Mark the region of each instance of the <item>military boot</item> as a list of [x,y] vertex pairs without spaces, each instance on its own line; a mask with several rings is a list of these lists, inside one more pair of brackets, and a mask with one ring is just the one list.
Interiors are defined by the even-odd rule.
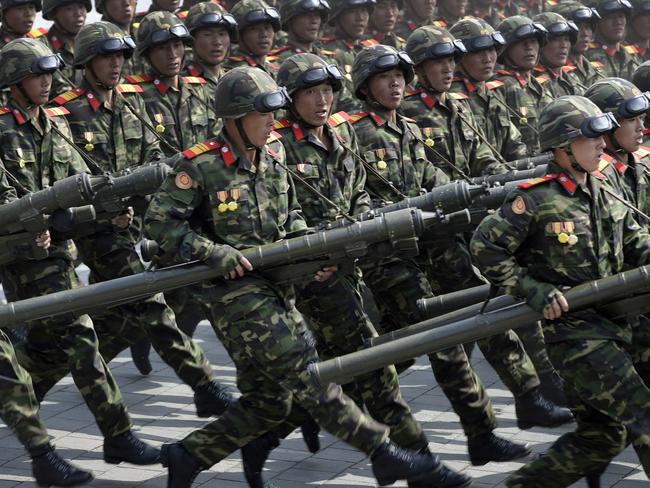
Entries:
[[168,475],[167,488],[190,488],[193,482],[200,472],[208,468],[186,450],[180,442],[169,444],[163,444],[161,451],[161,459],[162,465],[168,469]]
[[56,452],[51,444],[28,449],[32,462],[32,472],[38,486],[43,487],[68,487],[79,486],[88,483],[94,479],[93,473],[81,470],[60,457]]
[[264,488],[264,482],[261,474],[265,462],[272,450],[279,446],[280,442],[277,436],[270,431],[260,437],[252,441],[245,446],[241,448],[243,469],[246,480],[251,488]]
[[569,410],[561,408],[547,400],[541,393],[540,388],[536,388],[515,399],[515,408],[517,419],[517,425],[519,429],[524,430],[537,426],[550,428],[557,427],[570,422],[573,420],[573,416]]
[[521,458],[529,455],[532,451],[527,444],[521,444],[512,442],[504,438],[495,435],[491,431],[490,433],[468,438],[468,450],[471,463],[476,466],[484,465],[491,461],[498,462],[503,462]]
[[561,407],[567,407],[568,405],[564,390],[564,380],[559,376],[557,372],[553,371],[554,372],[541,374],[539,376],[541,384],[540,385],[541,394],[546,398],[555,404]]
[[194,395],[194,401],[196,408],[198,417],[204,418],[221,415],[235,399],[229,391],[216,380],[213,380],[206,384],[196,387]]
[[411,476],[407,478],[408,488],[464,488],[472,485],[472,480],[470,477],[452,470],[439,461],[438,457],[433,455],[427,447],[420,450],[419,453],[431,457],[437,467],[433,472],[415,476]]
[[320,427],[310,415],[301,426],[301,430],[304,442],[308,448],[309,452],[314,453],[318,452],[320,449],[320,442],[319,437]]
[[151,344],[148,339],[145,338],[137,342],[131,346],[131,353],[134,365],[143,376],[150,375],[152,368],[149,358],[151,348]]
[[589,488],[601,488],[601,475],[605,472],[606,468],[600,470],[586,475],[585,479]]
[[401,448],[388,440],[376,448],[371,456],[372,470],[377,481],[380,486],[390,485],[397,481],[430,474],[439,469],[440,463],[430,455],[421,454],[419,452]]
[[136,437],[131,430],[113,437],[104,439],[103,449],[105,462],[111,464],[118,464],[122,462],[126,462],[138,465],[146,465],[155,464],[160,461],[160,450],[144,442],[137,437]]

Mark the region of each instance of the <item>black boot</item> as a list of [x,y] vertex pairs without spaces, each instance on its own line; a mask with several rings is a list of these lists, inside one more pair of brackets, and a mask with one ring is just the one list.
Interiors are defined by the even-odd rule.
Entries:
[[491,461],[498,462],[503,462],[521,458],[529,455],[532,451],[527,444],[522,444],[511,442],[504,438],[496,436],[494,433],[490,433],[468,438],[468,450],[471,463],[476,466],[484,465]]
[[585,479],[589,488],[601,488],[601,476],[606,471],[606,467],[600,470],[590,473],[585,476]]
[[535,426],[554,428],[573,421],[573,416],[569,410],[561,408],[552,403],[542,396],[540,388],[536,388],[515,399],[515,407],[517,419],[517,425],[519,429],[524,430],[529,429]]
[[539,376],[541,384],[540,385],[541,394],[546,398],[558,406],[566,408],[568,405],[564,390],[564,380],[554,371],[551,373],[540,374]]
[[161,459],[162,465],[168,469],[168,475],[167,488],[190,488],[192,483],[201,471],[208,469],[204,465],[187,451],[180,442],[169,444],[163,444],[161,451]]
[[38,486],[43,487],[68,487],[79,486],[88,483],[94,479],[93,473],[81,470],[60,457],[49,443],[44,446],[29,449],[29,453],[32,460],[32,472]]
[[319,437],[320,427],[310,415],[301,426],[301,430],[304,442],[308,448],[309,452],[314,453],[318,452],[320,449],[320,442]]
[[234,398],[230,392],[216,380],[212,381],[204,385],[197,387],[194,394],[194,401],[197,411],[197,417],[204,418],[221,415],[227,409],[230,404],[234,402]]
[[439,463],[430,455],[425,455],[414,451],[401,448],[389,441],[386,441],[378,447],[371,456],[372,468],[373,473],[379,485],[384,486],[392,484],[398,480],[402,480],[429,474],[439,468]]
[[148,339],[142,339],[131,346],[131,353],[134,364],[140,373],[145,376],[150,375],[152,368],[149,358],[151,344]]
[[241,449],[243,469],[246,480],[251,488],[264,488],[264,482],[261,474],[266,460],[274,448],[278,447],[280,443],[278,438],[274,433],[268,432],[266,434],[252,441]]
[[434,461],[437,466],[433,472],[407,478],[408,488],[464,488],[472,485],[472,478],[463,474],[455,472],[440,462],[438,458],[431,453],[428,448],[424,448],[419,451],[421,454],[430,456]]
[[122,462],[126,462],[138,465],[150,465],[160,462],[160,450],[147,444],[134,435],[130,429],[129,431],[114,437],[104,439],[103,449],[105,462],[111,464],[118,464]]

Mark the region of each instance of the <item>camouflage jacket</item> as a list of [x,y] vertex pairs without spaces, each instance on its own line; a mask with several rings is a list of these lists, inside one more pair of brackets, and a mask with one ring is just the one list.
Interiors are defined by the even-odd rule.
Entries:
[[[199,77],[179,77],[178,90],[171,87],[166,88],[160,79],[150,75],[145,74],[125,77],[128,83],[139,85],[143,89],[142,96],[144,100],[147,113],[157,131],[176,149],[182,150],[204,140],[214,137],[217,133],[217,118],[213,110],[209,108],[209,97],[205,88],[206,80]],[[161,148],[168,157],[176,152],[161,143]]]
[[[391,122],[379,112],[361,112],[351,116],[351,122],[355,130],[362,155],[366,162],[380,175],[390,182],[405,196],[410,197],[417,196],[435,187],[449,182],[448,177],[427,158],[422,134],[415,121],[398,114],[396,123]],[[373,199],[384,202],[397,201],[402,199],[370,170],[368,170],[366,188]]]
[[619,49],[605,45],[599,42],[591,42],[585,55],[588,59],[602,64],[602,73],[607,77],[618,77],[630,80],[637,66],[642,62],[638,49],[634,46],[625,44],[621,44]]
[[181,74],[185,76],[196,77],[202,78],[206,80],[205,91],[208,97],[209,103],[214,107],[215,99],[215,91],[218,80],[225,70],[221,67],[219,75],[216,77],[203,66],[200,61],[192,60],[185,65]]
[[406,43],[406,39],[396,34],[392,31],[388,32],[384,32],[373,30],[367,32],[366,39],[370,39],[375,41],[381,44],[391,46],[395,48],[399,51],[404,51]]
[[569,59],[566,66],[575,66],[575,71],[573,71],[574,76],[577,78],[584,87],[589,87],[598,80],[604,78],[605,76],[602,72],[603,63],[596,61],[591,61],[582,55],[577,58]]
[[540,82],[553,98],[557,98],[561,96],[570,95],[583,95],[587,87],[583,86],[579,79],[575,74],[576,66],[564,66],[560,69],[554,70],[544,66],[540,65],[533,69],[535,78]]
[[[287,44],[278,45],[273,51],[269,54],[274,57],[276,65],[281,65],[284,60],[295,54],[300,54],[305,53],[308,51],[305,51],[292,45],[290,40],[287,39]],[[321,49],[320,44],[321,43],[317,42],[312,45],[312,48],[309,52],[313,54],[320,55],[320,51]]]
[[497,70],[497,79],[505,84],[504,91],[506,104],[511,108],[510,115],[512,121],[522,134],[522,138],[528,149],[528,155],[536,155],[540,152],[539,139],[537,131],[537,123],[540,111],[553,99],[551,95],[537,79],[531,75],[529,79],[515,70]]
[[[650,214],[650,148],[642,146],[634,153],[627,153],[625,157],[612,152],[606,148],[599,170],[604,174],[615,189],[627,200],[646,214]],[[641,216],[636,216],[637,221],[646,227],[650,227],[650,222],[646,222]]]
[[482,129],[487,139],[497,150],[506,161],[510,161],[526,157],[527,152],[526,147],[521,138],[521,134],[517,128],[511,121],[507,110],[503,105],[505,101],[501,92],[505,84],[497,80],[486,82],[484,87],[477,85],[466,78],[457,75],[450,89],[450,93],[463,94],[467,96],[471,111],[478,127]]
[[[47,38],[53,52],[59,54],[66,65],[60,71],[64,76],[54,77],[53,84],[57,81],[64,82],[57,86],[53,86],[51,90],[52,94],[56,95],[79,86],[83,78],[82,70],[74,68],[74,55],[73,46],[66,42],[60,33],[58,27],[54,23],[47,33]],[[66,81],[69,79],[73,86]]]
[[261,69],[274,77],[279,67],[278,59],[275,55],[269,54],[264,57],[264,60],[257,59],[251,55],[243,52],[238,49],[232,49],[230,55],[225,62],[224,67],[227,71],[239,66],[249,66]]
[[[646,264],[650,259],[650,241],[647,231],[637,223],[631,210],[603,191],[603,176],[587,176],[588,190],[579,185],[574,178],[555,163],[550,163],[548,175],[523,184],[511,192],[498,212],[486,218],[478,227],[472,239],[470,247],[475,262],[484,276],[493,284],[505,288],[508,293],[525,298],[531,307],[540,312],[553,294],[565,287],[571,287],[620,272],[626,264],[637,265]],[[570,313],[555,321],[546,321],[544,325],[545,341],[552,342],[580,339],[599,339],[630,340],[629,328],[609,322],[591,309],[583,312]]]
[[13,201],[17,198],[17,194],[15,188],[9,183],[3,161],[0,161],[0,205]]
[[282,144],[276,140],[259,151],[259,160],[256,165],[236,154],[223,131],[217,137],[194,146],[183,152],[184,158],[180,160],[152,200],[145,216],[145,225],[147,234],[159,243],[163,252],[183,261],[204,260],[209,256],[215,243],[226,244],[239,249],[271,243],[296,233],[303,233],[307,227],[297,200],[292,181],[284,168],[286,160]]
[[641,63],[642,63],[650,59],[650,49],[646,44],[644,47],[644,40],[640,39],[628,28],[626,40],[626,45],[632,46],[636,51]]
[[[461,172],[473,176],[479,176],[487,173],[492,174],[506,171],[502,164],[498,162],[493,152],[479,137],[474,129],[481,130],[476,121],[467,103],[468,96],[464,94],[446,92],[443,104],[428,91],[419,86],[414,89],[405,91],[405,97],[401,105],[400,112],[406,116],[415,120],[420,128],[428,147],[429,159],[433,161],[439,161],[440,168],[452,179],[457,179],[461,177]],[[442,162],[439,153],[462,172],[457,171],[449,167],[448,163]]]
[[[331,150],[298,123],[288,119],[276,120],[275,127],[278,138],[286,151],[287,165],[310,185],[318,190],[341,208],[345,214],[354,215],[371,209],[370,199],[365,189],[366,172],[361,162],[355,159],[353,153],[359,154],[356,135],[352,127],[347,121],[351,119],[346,112],[340,112],[331,116],[323,128],[332,143]],[[322,201],[301,182],[295,179],[296,193],[308,225],[312,227],[328,220],[332,220],[339,216],[337,210]]]
[[393,31],[396,35],[404,39],[407,39],[413,31],[419,27],[426,25],[432,25],[436,27],[447,29],[450,27],[445,20],[440,17],[437,17],[433,19],[428,23],[412,20],[403,15],[396,24]]
[[112,106],[108,108],[104,99],[92,88],[85,78],[80,88],[62,94],[54,99],[55,103],[66,108],[69,113],[67,117],[76,144],[90,154],[95,161],[100,164],[102,172],[119,173],[125,169],[139,166],[161,158],[162,154],[158,140],[133,113],[125,100],[143,117],[149,122],[143,99],[137,94],[142,92],[142,88],[138,85],[121,84],[114,88]]

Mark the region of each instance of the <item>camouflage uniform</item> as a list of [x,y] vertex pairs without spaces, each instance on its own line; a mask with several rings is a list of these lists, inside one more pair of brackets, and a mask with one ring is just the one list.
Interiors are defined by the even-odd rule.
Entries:
[[[330,8],[328,3],[323,1],[318,2],[315,8],[311,2],[303,0],[286,0],[281,3],[280,8],[280,15],[282,24],[282,28],[285,32],[289,32],[291,21],[297,17],[315,11],[321,14],[321,26],[326,23],[329,17]],[[295,54],[301,54],[306,51],[296,46],[288,35],[285,42],[280,42],[276,37],[277,47],[270,54],[276,57],[276,63],[278,66],[289,57]],[[318,42],[313,42],[309,52],[312,54],[318,54],[320,47]]]
[[[643,35],[636,31],[636,30],[632,24],[633,20],[627,27],[626,45],[636,48],[638,56],[641,62],[650,60],[650,50],[648,44],[648,34]],[[632,0],[633,10],[632,17],[640,16],[645,16],[650,15],[650,4],[642,0]]]
[[[508,293],[523,297],[532,308],[540,312],[563,287],[577,285],[622,271],[626,263],[634,266],[647,263],[650,259],[649,235],[635,221],[631,211],[602,191],[603,182],[593,175],[587,175],[587,190],[557,164],[551,162],[547,176],[524,184],[510,194],[498,213],[486,218],[477,229],[471,244],[472,255],[482,272],[494,285],[504,287]],[[623,347],[631,338],[631,328],[623,323],[614,323],[591,309],[561,315],[559,319],[543,323],[550,358],[566,382],[567,397],[577,422],[577,429],[560,437],[543,456],[513,473],[506,483],[508,487],[544,488],[569,486],[588,472],[597,471],[624,448],[626,426],[632,434],[646,473],[650,474],[650,420],[647,414],[650,403],[650,391],[639,376]],[[563,97],[548,105],[539,118],[542,150],[566,146],[570,141],[568,134],[590,117],[602,116],[600,109],[583,97]]]
[[439,29],[447,29],[450,27],[446,21],[442,17],[437,17],[425,22],[408,18],[405,10],[403,14],[396,24],[393,32],[398,36],[406,39],[419,27],[428,26],[432,26]]

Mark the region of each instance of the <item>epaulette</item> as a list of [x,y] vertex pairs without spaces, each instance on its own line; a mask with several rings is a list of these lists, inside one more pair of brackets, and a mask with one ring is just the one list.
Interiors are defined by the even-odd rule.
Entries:
[[603,153],[599,162],[597,170],[603,172],[615,159],[607,154]]
[[119,93],[141,93],[143,92],[143,88],[138,85],[134,84],[119,84],[115,87]]
[[147,11],[140,11],[142,12],[137,12],[134,17],[137,18],[141,18],[145,16],[150,12]]
[[189,12],[189,10],[183,10],[175,14],[181,20],[185,20]]
[[602,45],[596,42],[590,42],[588,46],[589,49],[594,49],[602,47],[600,46]]
[[566,65],[561,68],[561,71],[565,73],[569,73],[577,69],[578,68],[574,65]]
[[70,90],[63,93],[54,98],[53,101],[59,105],[63,105],[68,102],[81,96],[85,93],[85,89],[77,88],[76,89]]
[[421,93],[423,91],[419,89],[407,89],[406,91],[405,89],[404,96],[407,97],[417,95]]
[[334,36],[324,36],[319,38],[319,41],[326,42],[332,41],[338,39]]
[[333,127],[336,127],[341,124],[345,122],[349,122],[351,117],[345,111],[341,111],[331,115],[328,119],[328,123]]
[[213,150],[219,149],[222,145],[213,139],[196,144],[182,152],[183,156],[188,159],[192,159],[200,155]]
[[625,44],[627,45],[623,45],[623,47],[628,54],[635,55],[639,55],[641,51],[638,47],[632,44]]
[[597,69],[601,69],[604,67],[604,63],[603,63],[599,61],[592,61],[590,62],[593,67]]
[[534,67],[533,70],[534,71],[542,73],[546,71],[546,68],[540,65],[538,65]]
[[279,54],[288,50],[292,48],[290,47],[292,46],[287,45],[280,47],[279,47],[269,52],[269,54],[278,56]]
[[513,76],[514,74],[514,72],[507,70],[502,69],[498,69],[497,71],[496,69],[496,74],[507,76]]
[[288,128],[292,126],[292,124],[288,119],[284,118],[280,119],[275,120],[274,125],[274,129],[280,130],[281,129]]
[[4,115],[10,113],[12,113],[12,110],[8,107],[0,107],[0,115]]
[[150,82],[154,80],[154,77],[150,75],[144,74],[141,74],[137,75],[133,75],[125,76],[125,80],[129,82],[129,83],[136,84]]
[[333,51],[324,49],[320,49],[319,52],[319,54],[327,56],[333,56],[337,54],[336,51]]
[[649,148],[645,146],[640,146],[640,147],[636,152],[635,150],[634,155],[638,157],[638,158],[642,158],[647,156],[650,155],[650,148]]
[[203,77],[193,76],[183,76],[182,79],[183,82],[189,84],[203,84],[207,83],[206,81]]
[[54,107],[52,108],[46,108],[45,111],[46,114],[51,117],[58,116],[66,115],[70,114],[69,110],[68,110],[64,107]]
[[368,116],[369,116],[369,112],[361,112],[350,115],[350,124],[354,124],[359,121]]
[[280,57],[274,54],[269,54],[265,56],[265,60],[268,62],[272,62],[271,63],[278,60],[279,58]]
[[441,18],[440,18],[432,21],[431,25],[441,28],[445,28],[445,30],[448,26],[448,22],[445,20]]
[[377,45],[379,45],[379,42],[374,39],[368,39],[360,41],[360,45],[364,46],[365,47],[369,47]]
[[517,185],[518,188],[523,189],[528,189],[543,183],[557,179],[559,175],[555,173],[547,175],[529,180],[523,183]]
[[140,22],[133,22],[132,25],[132,29],[134,30],[139,28],[140,24]]
[[543,84],[549,81],[550,80],[550,76],[547,74],[542,75],[537,77],[535,77],[535,79],[538,83]]
[[42,27],[38,27],[31,30],[26,36],[30,38],[36,38],[41,37],[47,35],[48,31],[48,30]]
[[447,92],[447,94],[451,99],[456,100],[465,100],[469,99],[469,96],[466,94],[458,92],[453,93],[451,92]]
[[[274,130],[272,130],[269,136],[266,141],[267,145],[277,141],[283,137],[282,134],[279,133]],[[276,153],[272,155],[274,155],[274,158],[278,154],[274,151],[272,152]],[[271,152],[271,148],[267,148],[268,151]]]
[[399,117],[404,121],[410,123],[416,123],[418,122],[414,119],[409,117],[403,116]]
[[486,88],[490,90],[492,90],[505,86],[505,85],[506,84],[501,81],[497,80],[494,80],[486,82]]

